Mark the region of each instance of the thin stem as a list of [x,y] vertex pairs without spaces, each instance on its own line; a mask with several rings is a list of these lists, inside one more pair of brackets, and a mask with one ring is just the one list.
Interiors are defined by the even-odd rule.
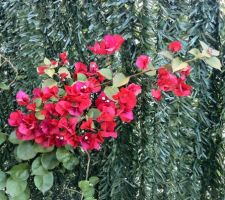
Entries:
[[200,59],[198,58],[192,58],[194,59],[190,59],[184,62],[186,62],[186,63],[194,61]]
[[[155,69],[147,69],[149,70],[139,72],[131,75],[127,77],[129,78],[141,75],[154,70]],[[96,87],[106,85],[112,82],[112,80],[108,80],[110,81],[107,81],[103,83],[96,86]],[[200,58],[195,58],[185,61],[184,62],[188,63],[199,59]]]
[[[88,180],[89,172],[90,166],[90,162],[91,160],[90,155],[88,151],[85,151],[87,155],[88,160],[87,165],[86,172],[86,176],[85,180]],[[81,199],[82,200],[83,200],[84,196],[82,192]]]
[[10,87],[16,80],[18,76],[18,71],[16,67],[11,63],[11,61],[1,54],[0,55],[0,61],[2,57],[4,60],[4,62],[2,63],[0,63],[0,67],[3,66],[3,65],[6,61],[15,72],[16,73],[15,77],[9,84]]
[[[134,77],[140,75],[141,75],[148,72],[153,71],[153,69],[149,69],[149,70],[139,72],[135,74],[128,76],[128,78]],[[101,86],[106,85],[112,82],[112,80],[108,80],[110,81],[107,81],[103,83],[96,86],[97,88],[97,86]]]
[[75,192],[81,195],[82,195],[82,193],[75,189],[65,188],[65,190],[67,190]]
[[88,161],[86,171],[86,180],[88,180],[89,173],[90,165],[91,157],[90,159],[90,155],[87,150],[86,152],[88,159]]

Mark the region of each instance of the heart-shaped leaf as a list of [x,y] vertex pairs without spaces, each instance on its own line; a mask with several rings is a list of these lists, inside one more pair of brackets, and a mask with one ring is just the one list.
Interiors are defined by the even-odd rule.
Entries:
[[222,66],[220,60],[216,57],[212,57],[210,58],[204,59],[205,62],[212,67],[216,69],[222,70],[221,69]]
[[110,80],[112,80],[112,73],[110,69],[106,68],[99,70],[98,72],[107,79]]
[[18,147],[16,151],[16,154],[19,159],[24,160],[29,160],[35,157],[37,153],[34,151],[33,144],[30,142],[26,142],[28,141],[24,142],[18,145]]
[[128,83],[130,78],[131,77],[127,77],[122,73],[117,73],[113,78],[113,87],[116,87],[114,88],[122,86]]
[[46,153],[42,155],[41,160],[41,162],[44,168],[48,170],[49,169],[53,169],[57,166],[58,166],[59,163],[56,157],[56,153],[54,152],[49,152],[51,153]]
[[50,87],[50,88],[54,86],[57,86],[57,82],[55,80],[51,79],[48,79],[44,80],[42,84],[42,88],[46,87]]
[[104,92],[109,99],[114,100],[113,97],[113,96],[119,92],[119,89],[116,87],[111,86],[107,86],[106,88],[105,86]]
[[176,58],[172,60],[172,68],[173,72],[176,72],[185,68],[188,66],[188,63],[184,62],[183,63],[179,57],[176,57]]
[[6,191],[9,195],[13,197],[17,196],[25,191],[25,190],[27,186],[27,182],[25,181],[17,180],[11,179],[13,178],[8,178],[6,184]]
[[48,171],[42,166],[41,159],[39,156],[38,158],[36,158],[33,162],[31,167],[32,173],[32,175],[43,175],[47,173]]
[[162,56],[171,60],[173,59],[173,54],[169,51],[161,51],[160,53],[159,51],[159,55],[163,55]]
[[[6,174],[4,172],[0,171],[0,190],[4,189],[6,185]],[[0,199],[1,199],[1,198],[0,197]]]
[[12,167],[7,173],[10,174],[10,175],[13,179],[18,180],[16,179],[24,181],[28,179],[29,175],[29,165],[26,163],[21,163],[23,164],[19,164]]
[[34,181],[35,185],[43,194],[50,189],[51,189],[51,188],[53,185],[54,180],[53,173],[51,172],[47,172],[46,174],[42,175],[37,175],[34,177]]

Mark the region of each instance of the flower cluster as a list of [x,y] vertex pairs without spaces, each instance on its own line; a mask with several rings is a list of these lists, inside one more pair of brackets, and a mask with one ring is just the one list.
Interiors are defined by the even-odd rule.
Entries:
[[97,42],[93,45],[95,46],[89,46],[88,49],[92,51],[95,54],[103,55],[112,54],[116,52],[116,51],[120,49],[120,47],[124,41],[124,38],[122,36],[118,35],[113,35],[107,34],[109,35],[104,36],[103,40],[101,42]]
[[157,83],[158,89],[153,89],[151,93],[155,100],[160,101],[162,98],[161,91],[169,92],[172,91],[176,97],[177,96],[181,97],[184,96],[188,96],[190,95],[192,90],[192,86],[186,84],[186,77],[189,76],[191,68],[189,67],[191,66],[187,66],[187,67],[179,72],[179,77],[169,71],[164,67],[159,68],[158,70]]
[[[117,138],[116,126],[119,120],[128,123],[134,118],[133,114],[133,110],[137,102],[136,98],[141,91],[141,87],[133,83],[124,87],[120,87],[116,93],[110,98],[105,94],[103,84],[105,77],[99,71],[99,67],[95,62],[91,62],[89,67],[81,62],[74,63],[74,71],[71,75],[67,71],[58,69],[58,73],[53,74],[60,80],[57,84],[50,87],[34,88],[32,98],[27,95],[24,91],[19,91],[16,96],[17,103],[26,108],[27,112],[23,113],[20,109],[11,113],[8,121],[9,125],[16,128],[16,136],[21,140],[33,140],[37,143],[45,147],[55,146],[58,147],[70,145],[74,148],[80,146],[85,150],[99,149],[105,138]],[[46,65],[41,66],[37,68],[38,73],[42,75],[46,75],[49,69],[55,68],[55,66],[66,65],[69,63],[66,52],[60,54],[60,61],[53,60]],[[119,44],[115,42],[115,49],[111,43],[106,41],[112,37],[110,36],[105,37],[107,51],[111,52],[119,49]]]
[[[161,91],[168,92],[173,92],[175,96],[182,97],[191,95],[192,88],[193,87],[187,84],[186,83],[186,79],[190,74],[191,68],[190,66],[186,66],[186,67],[180,70],[175,74],[170,71],[165,67],[160,67],[158,70],[157,80],[157,84],[158,88],[156,89],[152,89],[151,93],[153,97],[156,101],[161,101],[162,97]],[[168,48],[172,53],[176,53],[179,52],[182,48],[182,44],[178,41],[173,41],[175,42],[171,42],[168,46]]]
[[[75,148],[80,147],[85,150],[99,150],[101,145],[106,138],[117,138],[116,128],[119,121],[127,123],[131,122],[134,118],[133,111],[137,103],[137,97],[141,92],[141,86],[129,82],[132,77],[145,74],[149,76],[153,76],[157,73],[156,88],[151,91],[153,98],[157,101],[162,100],[162,92],[172,92],[175,96],[182,97],[191,95],[192,87],[186,83],[187,78],[190,74],[191,68],[188,62],[199,59],[211,64],[213,68],[221,69],[221,64],[217,57],[220,53],[213,49],[208,53],[210,48],[206,44],[202,42],[203,51],[196,49],[192,49],[189,53],[196,57],[185,61],[176,54],[183,49],[180,41],[173,41],[168,46],[168,50],[161,52],[164,57],[171,62],[155,70],[151,58],[147,55],[140,55],[135,62],[138,72],[129,76],[114,71],[109,67],[102,68],[98,66],[96,62],[90,62],[89,66],[81,62],[76,62],[73,66],[72,74],[68,69],[69,61],[67,52],[64,52],[59,55],[59,60],[49,60],[45,57],[44,64],[38,67],[36,72],[43,77],[42,87],[34,89],[31,97],[23,91],[19,91],[15,97],[19,105],[25,107],[26,113],[19,110],[11,113],[8,121],[10,126],[15,127],[18,139],[23,140],[33,140],[37,143],[45,147],[55,146],[58,147],[69,145]],[[125,39],[119,35],[106,35],[102,40],[87,48],[96,55],[107,55],[112,54],[119,50]]]

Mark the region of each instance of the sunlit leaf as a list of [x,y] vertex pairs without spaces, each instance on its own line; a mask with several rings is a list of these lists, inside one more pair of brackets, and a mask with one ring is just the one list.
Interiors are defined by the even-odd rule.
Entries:
[[123,73],[117,73],[113,78],[113,87],[116,87],[114,88],[119,87],[120,87],[127,84],[128,83],[130,78],[125,76]]

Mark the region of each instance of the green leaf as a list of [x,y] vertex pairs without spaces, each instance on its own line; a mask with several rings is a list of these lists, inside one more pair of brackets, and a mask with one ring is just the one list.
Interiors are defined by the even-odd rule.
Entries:
[[21,163],[23,164],[19,164],[12,167],[7,173],[10,174],[11,177],[16,180],[20,180],[24,181],[28,179],[29,175],[29,165],[26,163]]
[[93,197],[86,197],[85,200],[98,200]]
[[35,143],[33,147],[34,147],[34,151],[38,153],[45,153],[50,152],[54,150],[54,146],[50,147],[47,148]]
[[0,192],[0,200],[7,200],[7,195],[6,197],[5,192],[1,191]]
[[205,43],[202,41],[200,41],[200,45],[202,46],[203,50],[208,50],[209,46]]
[[209,50],[203,50],[201,54],[201,57],[205,57],[210,58],[211,56],[208,51]]
[[71,78],[71,77],[70,73],[66,67],[60,67],[58,71],[59,76],[61,73],[66,73],[67,75],[66,79],[67,78]]
[[172,60],[172,68],[173,72],[176,72],[185,68],[188,66],[188,63],[182,62],[179,57],[176,57],[176,58]]
[[24,142],[18,145],[18,147],[16,153],[17,157],[22,160],[29,160],[35,157],[37,153],[34,151],[33,144],[30,142],[26,142],[28,141]]
[[44,64],[47,65],[51,65],[51,61],[47,58],[45,56],[44,60]]
[[53,169],[57,166],[58,166],[59,163],[56,157],[56,153],[54,152],[49,152],[51,153],[46,153],[42,155],[41,160],[42,165],[45,169],[49,170],[47,169]]
[[155,76],[156,74],[156,70],[152,64],[151,62],[150,64],[150,68],[149,66],[147,70],[152,70],[148,72],[145,72],[145,74],[147,74],[149,76]]
[[69,170],[73,170],[75,166],[79,164],[79,162],[78,158],[77,158],[72,155],[71,155],[69,159],[63,162],[64,169],[65,168]]
[[93,108],[89,109],[89,110],[87,114],[88,118],[91,118],[95,120],[100,116],[101,112],[101,111],[96,108]]
[[20,194],[24,192],[27,186],[27,182],[25,181],[17,180],[11,179],[13,178],[8,178],[6,184],[6,192],[12,197],[18,196]]
[[50,77],[52,78],[55,73],[55,69],[51,68],[48,68],[44,70],[45,74],[46,74]]
[[0,130],[0,145],[4,143],[6,141],[6,137],[7,138],[5,133],[2,133]]
[[204,59],[205,62],[212,67],[216,69],[222,70],[221,69],[222,66],[220,60],[216,57],[210,57],[212,58],[208,58]]
[[34,101],[36,105],[36,107],[40,107],[42,104],[42,98],[36,98]]
[[113,96],[119,92],[119,89],[116,87],[111,86],[107,86],[106,88],[105,86],[104,92],[108,98],[114,101],[115,101],[113,98]]
[[85,200],[98,200],[93,197],[86,197]]
[[4,172],[0,171],[0,190],[4,189],[6,185],[6,174]]
[[130,78],[131,77],[127,77],[122,73],[117,73],[113,78],[113,87],[119,87],[124,85],[128,83]]
[[158,53],[160,54],[158,55],[161,55],[166,58],[172,60],[173,58],[173,54],[169,51],[162,51]]
[[42,114],[41,111],[37,111],[36,113],[35,111],[35,117],[39,120],[44,120],[45,119],[45,115]]
[[199,49],[195,48],[192,49],[188,52],[193,55],[197,58],[201,57],[201,51],[200,53]]
[[59,89],[58,96],[61,97],[63,97],[66,93],[66,91],[64,89],[60,88]]
[[0,82],[0,89],[5,90],[9,90],[11,88],[9,86],[2,82]]
[[85,198],[85,200],[88,198],[93,198],[94,194],[95,191],[93,187],[90,186],[88,189],[89,190],[84,191],[83,194]]
[[82,74],[83,73],[78,73],[77,76],[77,80],[80,81],[87,81],[87,79],[86,75]]
[[76,157],[63,147],[64,148],[58,148],[56,152],[56,156],[58,160],[58,161],[62,162],[64,167],[69,170],[72,170],[79,162],[79,161]]
[[29,200],[30,198],[30,189],[27,187],[25,191],[17,196],[14,197],[10,197],[9,200]]
[[12,144],[21,144],[22,142],[20,139],[19,141],[16,135],[16,132],[14,131],[12,132],[11,133],[8,139]]
[[79,181],[78,186],[79,184],[79,187],[82,191],[83,192],[87,191],[90,187],[89,181],[85,180],[81,180],[83,181]]
[[99,181],[99,178],[95,176],[93,176],[89,178],[90,185],[91,183],[94,187]]
[[56,155],[57,160],[60,162],[65,162],[66,161],[70,158],[71,154],[70,152],[63,147],[61,148],[57,148]]
[[42,84],[42,88],[46,87],[50,87],[57,86],[57,82],[55,80],[51,79],[48,79],[44,80]]
[[109,68],[105,68],[98,71],[98,72],[107,79],[110,80],[112,80],[112,72]]
[[37,157],[33,162],[31,167],[32,175],[43,175],[47,173],[48,171],[42,166],[41,159],[40,157]]
[[47,172],[46,174],[42,175],[38,175],[34,177],[34,181],[35,185],[43,194],[50,189],[51,189],[52,185],[53,187],[54,176],[53,178],[53,173],[51,172]]

